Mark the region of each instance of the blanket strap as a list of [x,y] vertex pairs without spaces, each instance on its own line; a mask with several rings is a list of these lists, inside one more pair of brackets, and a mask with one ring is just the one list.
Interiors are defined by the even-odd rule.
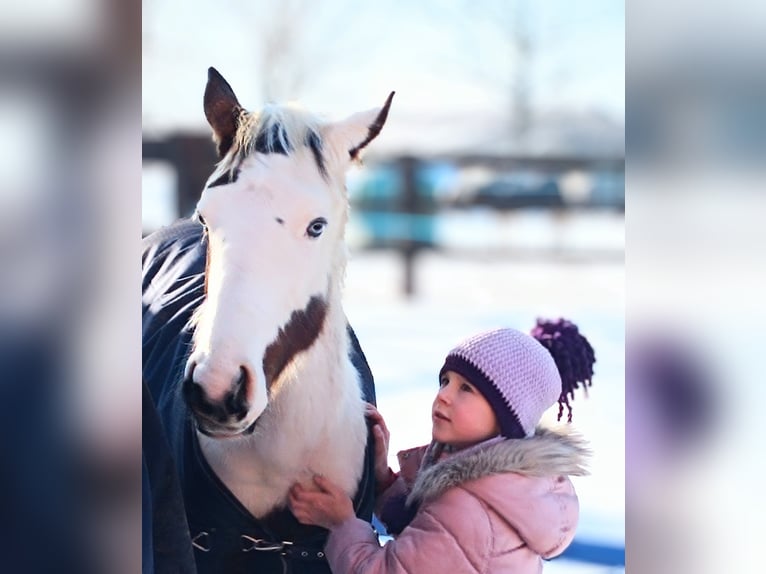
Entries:
[[[289,541],[275,541],[254,537],[247,534],[239,534],[239,540],[242,552],[274,552],[289,558],[305,561],[327,561],[323,549],[295,544]],[[192,544],[194,548],[202,552],[210,552],[215,546],[215,539],[222,536],[216,536],[216,531],[202,531],[192,537]]]

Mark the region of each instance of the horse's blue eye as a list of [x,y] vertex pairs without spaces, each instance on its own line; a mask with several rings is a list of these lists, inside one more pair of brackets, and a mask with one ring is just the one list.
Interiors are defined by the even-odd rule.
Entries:
[[205,220],[199,211],[195,211],[194,213],[194,217],[203,227],[207,227],[206,221]]
[[322,218],[317,218],[310,223],[306,230],[306,233],[309,237],[314,238],[319,237],[322,233],[327,223],[326,219]]

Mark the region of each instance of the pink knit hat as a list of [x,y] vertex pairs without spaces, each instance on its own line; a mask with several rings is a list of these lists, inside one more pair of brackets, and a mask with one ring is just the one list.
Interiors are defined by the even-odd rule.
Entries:
[[590,385],[593,372],[592,368],[595,358],[592,347],[574,324],[563,319],[552,321],[538,319],[531,336],[510,328],[493,330],[470,337],[450,351],[440,372],[439,377],[446,371],[452,371],[461,375],[477,388],[488,401],[496,416],[503,436],[513,438],[531,437],[544,412],[558,401],[560,405],[559,420],[565,404],[569,409],[569,418],[571,422],[571,409],[568,400],[580,382]]

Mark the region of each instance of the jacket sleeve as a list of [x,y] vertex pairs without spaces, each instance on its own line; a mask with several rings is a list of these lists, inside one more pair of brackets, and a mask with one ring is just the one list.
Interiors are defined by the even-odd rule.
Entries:
[[488,516],[480,502],[473,496],[459,489],[453,489],[431,504],[424,505],[409,526],[394,540],[381,547],[369,524],[359,519],[350,519],[331,532],[326,547],[326,554],[332,570],[336,574],[415,574],[423,572],[449,572],[455,574],[471,574],[485,572],[492,542]]

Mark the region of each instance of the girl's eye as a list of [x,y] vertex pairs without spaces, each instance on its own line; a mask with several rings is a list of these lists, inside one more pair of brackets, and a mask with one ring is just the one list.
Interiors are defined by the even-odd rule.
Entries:
[[473,391],[473,387],[470,385],[466,383],[463,383],[461,386],[461,390],[463,391],[472,393]]
[[321,217],[312,221],[308,226],[306,230],[306,234],[311,238],[316,238],[320,236],[324,230],[327,224],[327,220]]
[[442,376],[439,380],[439,386],[442,387],[446,386],[449,382],[449,380],[446,376]]

